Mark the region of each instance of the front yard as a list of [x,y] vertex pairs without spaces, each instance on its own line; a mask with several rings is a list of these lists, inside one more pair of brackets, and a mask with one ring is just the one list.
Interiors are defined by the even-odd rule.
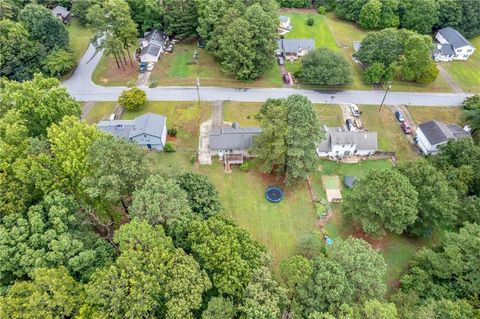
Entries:
[[85,52],[89,45],[94,33],[91,29],[84,27],[79,24],[77,20],[73,19],[66,27],[69,34],[69,44],[73,52],[74,61],[78,62],[81,58]]
[[447,124],[461,124],[460,118],[461,108],[459,107],[435,107],[413,106],[409,106],[408,109],[414,120],[417,125],[423,122],[426,122],[432,120],[436,120],[441,121]]
[[133,60],[133,64],[127,63],[124,70],[123,68],[119,68],[116,63],[114,58],[104,54],[101,58],[92,75],[92,80],[95,84],[103,86],[121,86],[134,85],[138,77],[138,64]]

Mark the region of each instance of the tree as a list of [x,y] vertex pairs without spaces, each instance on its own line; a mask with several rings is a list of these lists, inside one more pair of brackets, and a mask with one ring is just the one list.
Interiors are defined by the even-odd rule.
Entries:
[[72,53],[67,51],[64,49],[55,49],[49,54],[43,62],[42,67],[43,72],[53,77],[59,77],[68,73],[75,65],[75,61]]
[[5,20],[9,19],[10,20],[14,20],[17,16],[20,9],[17,3],[13,0],[1,0],[0,3],[0,20]]
[[478,243],[480,240],[480,225],[467,223],[457,233],[449,232],[442,238],[440,247],[434,250],[428,249],[422,251],[415,259],[410,270],[402,277],[401,282],[402,290],[408,293],[415,293],[422,299],[432,298],[437,299],[456,299],[467,298],[478,295],[480,291],[479,279],[480,277],[480,253]]
[[465,99],[462,103],[463,109],[461,115],[463,122],[469,125],[473,132],[476,132],[480,127],[480,95],[475,95]]
[[207,219],[219,213],[221,206],[218,192],[207,176],[188,172],[179,176],[177,179],[178,184],[182,190],[186,193],[189,204],[193,212],[201,216],[205,219]]
[[50,148],[54,156],[55,163],[59,168],[62,173],[58,178],[60,179],[59,184],[70,192],[76,192],[83,178],[89,174],[87,162],[87,151],[94,141],[102,137],[102,133],[92,126],[74,116],[67,116],[58,124],[53,124],[48,129],[48,139],[50,144]]
[[21,23],[12,21],[8,19],[2,19],[0,23],[0,77],[6,77],[12,80],[20,81],[29,80],[39,68],[40,62],[45,55],[43,46],[37,42],[30,39],[30,36],[27,30]]
[[174,247],[170,238],[165,235],[161,226],[151,226],[145,221],[134,220],[130,223],[123,225],[117,232],[114,239],[119,248],[120,255],[113,264],[97,270],[86,288],[87,294],[87,305],[93,317],[126,318],[136,318],[157,317],[173,319],[188,318],[193,318],[192,311],[200,307],[202,300],[202,294],[211,287],[210,282],[205,272],[201,270],[197,262],[181,250]]
[[418,193],[410,183],[407,177],[394,170],[388,169],[383,170],[369,171],[366,177],[358,181],[353,191],[345,197],[342,206],[342,211],[345,217],[359,222],[366,233],[376,236],[381,236],[385,234],[385,230],[401,234],[417,220],[417,213]]
[[53,192],[45,197],[41,203],[30,207],[27,211],[3,217],[0,226],[0,252],[0,285],[5,286],[11,284],[14,280],[30,276],[35,268],[51,268],[64,266],[78,279],[86,280],[96,268],[109,261],[111,257],[111,249],[106,243],[92,232],[81,226],[80,222],[75,216],[78,206],[73,198],[57,192]]
[[380,27],[383,28],[396,28],[398,27],[400,23],[399,12],[398,13],[399,7],[399,1],[397,0],[383,0],[382,3],[382,7]]
[[205,221],[200,221],[194,220],[188,226],[185,249],[192,253],[201,266],[209,275],[215,289],[221,294],[227,297],[239,298],[248,284],[255,270],[263,265],[263,257],[266,249],[250,238],[249,234],[244,230],[239,228],[232,223],[221,219],[216,216]]
[[438,8],[437,4],[435,0],[401,0],[400,3],[400,18],[401,26],[404,28],[416,31],[422,34],[427,34],[431,33],[433,27],[438,21]]
[[131,216],[145,220],[152,225],[163,224],[168,224],[177,220],[188,219],[192,217],[186,193],[182,190],[174,180],[170,179],[165,179],[158,175],[151,175],[146,180],[144,185],[133,193],[133,199],[130,211]]
[[147,102],[146,92],[136,87],[132,88],[133,89],[123,91],[118,100],[118,103],[129,111],[137,111],[143,109]]
[[361,10],[364,5],[369,0],[344,0],[336,3],[335,10],[336,15],[344,19],[352,21],[358,21]]
[[374,29],[378,28],[381,24],[382,3],[378,0],[369,0],[362,8],[360,12],[358,21],[360,25],[364,28],[370,29]]
[[297,255],[283,261],[280,266],[281,276],[286,286],[290,290],[289,299],[292,300],[299,296],[298,295],[298,290],[306,284],[310,280],[313,273],[313,266],[311,261],[302,256]]
[[375,299],[369,300],[365,302],[361,311],[364,319],[395,319],[399,318],[397,314],[397,310],[395,304],[391,303],[384,303]]
[[418,201],[417,205],[418,213],[416,221],[412,225],[408,227],[408,231],[417,236],[422,236],[430,232],[436,228],[452,226],[456,220],[456,212],[458,199],[456,193],[450,186],[445,176],[433,166],[427,162],[421,161],[416,162],[407,162],[400,165],[397,168],[400,173],[408,178],[409,182],[413,185],[418,195]]
[[309,84],[318,85],[339,86],[349,84],[351,81],[351,73],[350,66],[343,56],[340,55],[327,48],[321,48],[310,51],[302,60],[302,68],[299,75],[299,79],[302,83]]
[[236,308],[231,300],[220,297],[213,297],[208,303],[208,307],[202,314],[202,319],[233,319],[236,312]]
[[245,289],[245,294],[243,303],[240,307],[240,318],[245,319],[256,319],[260,318],[269,319],[273,319],[280,318],[282,314],[282,309],[286,299],[285,292],[274,279],[270,271],[267,267],[261,267],[253,273],[252,279]]
[[438,17],[438,21],[436,27],[440,29],[449,26],[457,28],[462,22],[462,14],[463,9],[461,1],[455,0],[437,0],[438,12],[439,16]]
[[128,215],[127,197],[131,196],[137,185],[141,185],[146,176],[144,152],[135,144],[124,139],[116,138],[110,136],[106,136],[102,138],[94,141],[87,151],[87,163],[89,174],[83,178],[81,185],[87,195],[93,200],[104,202],[111,205],[120,202]]
[[53,269],[37,268],[31,273],[32,280],[28,281],[18,281],[8,289],[6,295],[0,298],[1,305],[0,314],[1,318],[68,318],[75,317],[83,301],[84,296],[83,287],[72,278],[65,267],[60,267]]
[[64,49],[69,47],[69,36],[64,24],[47,9],[43,6],[35,4],[27,4],[19,14],[18,19],[27,29],[32,39],[41,43],[44,47],[47,53],[49,53],[55,49]]
[[267,100],[262,106],[256,118],[260,121],[262,128],[262,133],[256,139],[252,148],[253,153],[256,155],[262,164],[261,168],[264,172],[273,173],[280,176],[284,176],[286,182],[290,184],[300,180],[305,180],[309,173],[316,169],[317,155],[315,150],[318,142],[323,138],[317,116],[310,101],[306,97],[299,95],[292,95],[285,99]]
[[384,283],[384,277],[386,273],[386,265],[382,256],[376,251],[366,242],[360,239],[350,237],[345,240],[336,240],[334,246],[329,249],[326,256],[332,261],[338,263],[345,273],[347,278],[354,290],[354,300],[382,299],[387,287]]
[[164,17],[165,29],[168,34],[173,35],[180,39],[195,35],[198,24],[198,14],[196,1],[182,0],[167,0],[163,2]]
[[480,109],[480,95],[477,94],[466,98],[462,103],[461,105],[463,109],[468,110],[476,110]]
[[3,82],[3,90],[0,91],[0,117],[4,115],[8,110],[13,109],[17,110],[25,121],[27,121],[30,136],[36,136],[45,135],[48,127],[53,123],[59,123],[63,117],[69,115],[80,116],[80,106],[68,93],[65,88],[61,87],[58,80],[50,78],[46,78],[38,74],[30,81],[26,81],[21,83],[13,81],[7,81]]
[[380,84],[384,79],[385,71],[385,67],[382,63],[378,62],[375,62],[365,70],[363,75],[364,79],[365,82],[369,84]]
[[405,41],[404,48],[404,54],[401,58],[400,63],[400,71],[403,77],[407,80],[411,80],[423,83],[430,83],[434,81],[438,75],[439,72],[434,63],[431,57],[431,38],[428,36],[412,35]]
[[403,47],[404,39],[409,32],[407,31],[399,31],[392,28],[389,28],[374,32],[369,32],[366,37],[362,41],[362,45],[360,50],[354,55],[364,64],[369,66],[376,62],[382,63],[383,65],[388,66],[397,61],[403,52]]

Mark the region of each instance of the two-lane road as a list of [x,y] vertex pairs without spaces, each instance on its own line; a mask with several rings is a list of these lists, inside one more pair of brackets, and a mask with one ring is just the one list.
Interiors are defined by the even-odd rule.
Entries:
[[[197,87],[159,87],[145,89],[149,100],[156,101],[197,101],[199,92],[201,101],[216,101],[220,100],[250,102],[262,102],[269,98],[282,98],[294,94],[301,94],[306,96],[314,103],[335,103],[380,104],[384,94],[380,91],[328,91],[285,88],[257,88],[241,89],[217,87],[201,87],[197,93]],[[91,81],[92,74],[103,52],[97,52],[91,44],[82,58],[72,76],[62,84],[75,99],[82,101],[116,101],[125,87],[104,87],[96,85]],[[422,93],[400,92],[390,92],[387,97],[385,103],[397,105],[403,104],[410,105],[433,106],[457,106],[469,95],[461,93]]]

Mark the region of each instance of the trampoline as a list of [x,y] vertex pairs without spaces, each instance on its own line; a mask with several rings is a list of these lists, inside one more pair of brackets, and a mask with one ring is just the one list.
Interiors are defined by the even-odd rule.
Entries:
[[281,201],[284,197],[284,194],[282,189],[276,186],[271,186],[267,188],[265,195],[267,200],[273,203],[277,203]]

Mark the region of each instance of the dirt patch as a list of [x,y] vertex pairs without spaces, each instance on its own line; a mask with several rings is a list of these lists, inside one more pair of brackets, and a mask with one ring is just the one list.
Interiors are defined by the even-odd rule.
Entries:
[[175,136],[173,136],[167,135],[167,142],[175,142],[177,141],[177,137]]
[[106,84],[111,82],[128,81],[137,79],[138,74],[137,65],[134,61],[132,65],[128,62],[126,66],[124,71],[122,67],[118,68],[114,59],[108,58],[106,70],[99,79],[101,83]]
[[354,237],[362,239],[366,241],[371,244],[373,248],[382,250],[389,246],[389,240],[387,236],[377,239],[372,237],[359,228],[356,228],[356,229],[349,231],[348,234]]

